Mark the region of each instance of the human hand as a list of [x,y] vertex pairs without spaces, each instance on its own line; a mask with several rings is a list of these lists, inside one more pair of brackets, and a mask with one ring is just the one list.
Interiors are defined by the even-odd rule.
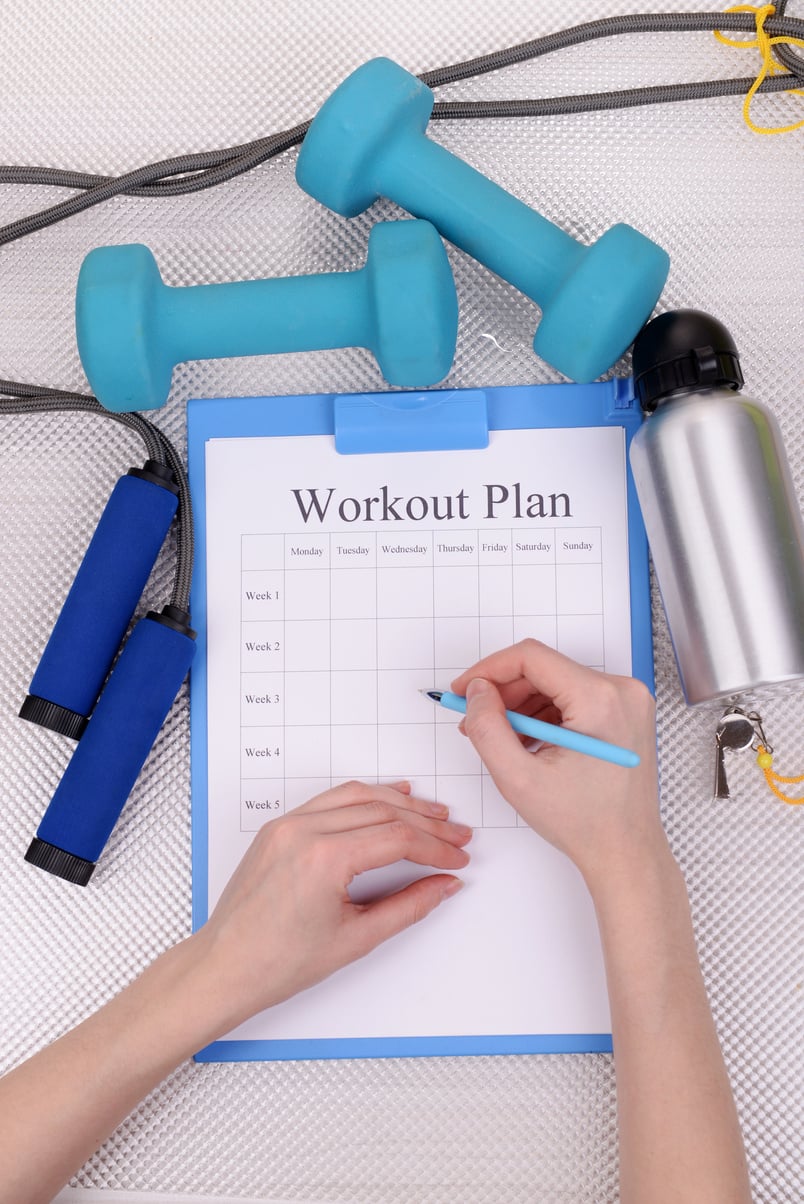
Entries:
[[279,1003],[362,956],[388,938],[420,920],[463,884],[451,874],[429,875],[384,898],[368,903],[353,903],[347,889],[357,874],[404,859],[443,870],[463,869],[470,859],[462,847],[471,839],[472,829],[449,821],[447,807],[413,798],[408,783],[384,786],[350,782],[322,793],[288,814],[265,824],[258,832],[205,926],[191,939],[201,945],[211,990],[221,1013],[218,1026],[224,1033],[263,1009]]
[[[597,886],[638,859],[667,853],[667,843],[659,818],[657,789],[655,703],[647,688],[635,679],[602,673],[585,667],[535,640],[529,639],[480,660],[452,682],[451,690],[467,697],[467,713],[462,725],[502,794],[538,833],[569,856],[577,865],[594,894]],[[503,716],[507,708],[633,749],[641,756],[637,768],[618,767],[583,754],[544,744],[531,751]]]

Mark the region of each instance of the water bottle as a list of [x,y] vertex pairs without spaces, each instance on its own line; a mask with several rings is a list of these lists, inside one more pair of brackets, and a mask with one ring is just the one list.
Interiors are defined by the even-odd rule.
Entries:
[[633,368],[636,393],[648,418],[632,441],[630,461],[685,698],[689,705],[731,701],[776,685],[804,680],[804,530],[778,424],[765,406],[738,393],[743,381],[736,345],[722,324],[703,312],[684,310],[665,313],[646,324],[633,345]]

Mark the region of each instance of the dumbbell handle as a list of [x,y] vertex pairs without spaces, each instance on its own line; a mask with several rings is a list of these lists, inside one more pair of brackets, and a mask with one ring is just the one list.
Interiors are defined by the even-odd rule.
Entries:
[[442,235],[543,306],[588,249],[520,200],[422,133],[397,131],[393,141],[393,154],[380,156],[374,170],[375,189],[415,215],[429,219]]
[[358,271],[184,287],[165,287],[158,292],[155,303],[155,327],[168,331],[173,361],[239,356],[364,345],[367,330],[371,330],[369,280],[365,267]]

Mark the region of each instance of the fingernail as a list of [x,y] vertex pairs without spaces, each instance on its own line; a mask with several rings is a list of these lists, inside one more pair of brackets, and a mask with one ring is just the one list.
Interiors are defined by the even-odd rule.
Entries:
[[388,784],[390,788],[403,792],[410,792],[410,782],[406,780],[402,780],[397,782],[389,783]]
[[474,834],[474,829],[470,826],[455,822],[454,827],[456,831],[462,838],[467,840],[471,839]]
[[481,678],[471,679],[466,691],[466,698],[470,700],[480,696],[489,690],[489,683],[484,679]]
[[441,897],[442,899],[446,899],[455,895],[463,888],[464,883],[461,879],[453,878],[442,888]]
[[447,805],[436,802],[430,802],[428,806],[432,814],[441,818],[446,818],[449,813],[449,809]]

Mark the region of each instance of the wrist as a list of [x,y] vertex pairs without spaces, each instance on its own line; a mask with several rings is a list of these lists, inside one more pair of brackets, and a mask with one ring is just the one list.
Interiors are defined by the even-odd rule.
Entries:
[[633,911],[634,908],[650,905],[681,892],[686,899],[686,889],[681,871],[671,851],[664,832],[660,830],[653,839],[617,851],[608,857],[597,857],[593,866],[582,867],[581,871],[599,916]]
[[209,922],[183,942],[181,948],[184,961],[184,973],[181,978],[177,999],[186,1010],[196,1041],[194,1052],[229,1032],[258,1012],[281,1001],[282,995],[272,996],[267,987],[276,977],[268,969],[268,958],[245,957],[241,948],[224,939],[214,926]]
[[214,971],[203,942],[196,933],[173,946],[155,960],[131,986],[108,1005],[122,1012],[124,1041],[142,1062],[143,1069],[149,1065],[152,1072],[168,1072],[226,1031],[220,1005],[220,984],[216,984]]
[[174,982],[173,1004],[193,1053],[225,1034],[244,1019],[236,1010],[235,988],[230,967],[225,964],[225,958],[220,956],[208,927],[204,926],[171,950],[177,960]]

